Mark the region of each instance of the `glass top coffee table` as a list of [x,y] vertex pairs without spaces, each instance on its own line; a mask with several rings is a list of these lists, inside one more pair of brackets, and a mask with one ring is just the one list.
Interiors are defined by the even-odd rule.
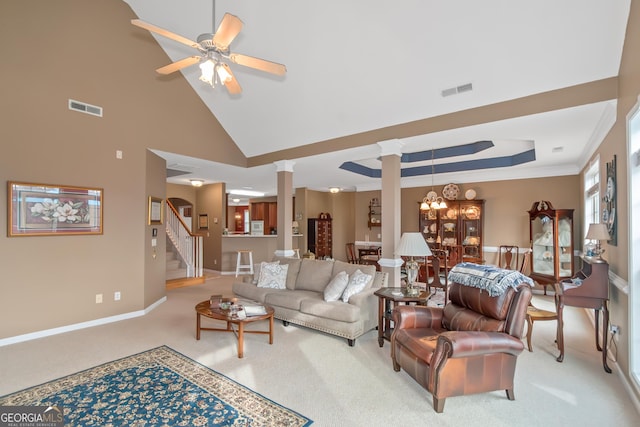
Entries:
[[[195,307],[196,315],[196,339],[200,341],[200,331],[203,330],[225,332],[232,332],[236,335],[238,342],[238,358],[243,358],[244,333],[261,334],[269,334],[269,344],[273,344],[273,336],[274,310],[271,306],[262,305],[265,309],[265,314],[254,315],[240,318],[236,315],[232,315],[232,311],[228,309],[217,308],[212,308],[210,300],[199,302]],[[201,327],[201,316],[226,322],[226,329],[205,327]],[[251,323],[264,321],[269,320],[269,327],[268,331],[260,330],[245,330],[245,326]],[[236,303],[243,305],[256,305],[258,304],[240,300]],[[233,327],[237,326],[237,330]]]

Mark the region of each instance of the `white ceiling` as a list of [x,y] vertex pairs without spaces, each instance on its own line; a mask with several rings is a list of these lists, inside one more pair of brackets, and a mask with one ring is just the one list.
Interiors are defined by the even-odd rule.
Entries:
[[[239,17],[245,23],[241,33],[231,44],[231,50],[285,64],[288,71],[285,77],[276,77],[233,64],[232,69],[244,91],[238,96],[229,96],[224,89],[214,89],[199,81],[199,69],[196,65],[181,71],[244,154],[249,157],[341,137],[616,76],[619,68],[630,4],[630,0],[540,0],[535,2],[516,0],[397,0],[334,0],[312,1],[280,0],[216,0],[216,27],[226,11]],[[577,174],[611,126],[615,117],[615,101],[610,101],[404,139],[403,153],[492,139],[500,150],[514,141],[534,141],[536,161],[513,167],[434,176],[435,184],[488,181],[498,179]],[[324,190],[334,185],[348,190],[380,189],[380,180],[337,169],[345,161],[370,161],[380,156],[380,148],[376,144],[294,160],[294,186]],[[211,0],[126,0],[140,19],[194,40],[202,33],[214,31]],[[272,164],[246,169],[160,152],[170,167],[193,172],[167,181],[185,184],[192,178],[203,178],[207,183],[225,181],[228,188],[250,187],[271,194],[276,194],[276,167]],[[173,62],[196,52],[181,44],[155,36]],[[473,91],[442,98],[441,90],[472,82]],[[403,178],[402,187],[429,186],[431,177]],[[149,78],[157,78],[154,70],[149,69]],[[562,152],[551,152],[561,146]]]

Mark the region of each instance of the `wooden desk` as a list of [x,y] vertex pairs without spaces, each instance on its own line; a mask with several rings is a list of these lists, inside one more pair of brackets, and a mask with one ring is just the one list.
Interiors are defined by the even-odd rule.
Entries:
[[[557,362],[562,362],[564,357],[563,320],[563,306],[570,306],[592,308],[595,312],[595,337],[597,350],[602,352],[603,369],[608,373],[612,372],[607,363],[607,347],[609,312],[607,307],[609,296],[608,264],[606,261],[584,257],[582,270],[574,276],[572,280],[581,279],[582,283],[579,287],[567,280],[555,284],[555,290],[557,298],[557,312],[558,318],[557,325],[557,338],[560,354],[557,358]],[[599,340],[599,312],[603,311],[602,328],[603,345],[601,346]]]

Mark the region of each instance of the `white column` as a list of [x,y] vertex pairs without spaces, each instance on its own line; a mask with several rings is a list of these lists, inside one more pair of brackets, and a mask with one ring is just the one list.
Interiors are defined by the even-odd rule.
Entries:
[[381,149],[382,167],[382,190],[381,198],[382,214],[381,218],[382,226],[382,255],[379,263],[383,271],[389,274],[388,284],[392,287],[400,287],[400,267],[404,261],[395,255],[395,250],[401,238],[401,161],[403,142],[397,139],[384,141],[377,142]]
[[295,162],[287,160],[274,162],[277,169],[277,246],[275,253],[276,256],[285,256],[289,257],[294,255],[292,243],[293,235],[292,229],[293,195],[293,167]]

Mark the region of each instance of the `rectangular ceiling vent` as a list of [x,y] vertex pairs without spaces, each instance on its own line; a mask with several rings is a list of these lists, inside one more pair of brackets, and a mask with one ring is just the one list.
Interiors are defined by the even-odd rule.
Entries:
[[473,90],[472,83],[468,83],[459,86],[446,89],[441,92],[442,96],[445,97],[458,94],[461,93],[471,91]]
[[104,116],[103,115],[103,111],[102,107],[96,106],[75,100],[69,99],[68,104],[69,109],[72,110],[100,117]]

